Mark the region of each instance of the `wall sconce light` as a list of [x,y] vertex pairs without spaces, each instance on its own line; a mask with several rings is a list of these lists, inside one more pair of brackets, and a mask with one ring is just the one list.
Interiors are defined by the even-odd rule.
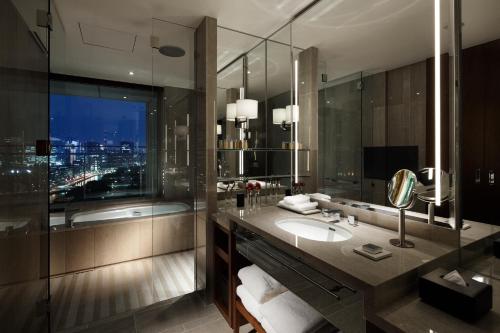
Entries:
[[216,131],[217,135],[221,135],[222,133],[222,125],[218,124],[217,125]]
[[299,105],[289,105],[285,108],[281,108],[273,109],[273,124],[280,126],[283,131],[290,131],[292,122],[296,123],[299,119]]
[[236,103],[230,103],[226,105],[226,121],[229,121],[234,122],[236,118]]
[[251,99],[245,99],[244,94],[244,90],[243,86],[240,90],[240,99],[237,100],[236,103],[231,103],[227,104],[226,109],[226,121],[235,121],[235,127],[241,128],[243,124],[248,122],[248,120],[253,119],[258,119],[258,101]]
[[240,98],[236,102],[236,111],[235,126],[240,128],[242,124],[247,123],[251,119],[258,119],[258,101],[251,99],[245,99],[243,86],[240,90]]

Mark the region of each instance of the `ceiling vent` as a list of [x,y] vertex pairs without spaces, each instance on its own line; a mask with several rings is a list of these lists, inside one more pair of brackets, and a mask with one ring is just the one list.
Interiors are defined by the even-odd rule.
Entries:
[[101,47],[110,49],[128,52],[133,52],[137,38],[136,34],[95,26],[83,23],[79,23],[79,26],[83,44]]

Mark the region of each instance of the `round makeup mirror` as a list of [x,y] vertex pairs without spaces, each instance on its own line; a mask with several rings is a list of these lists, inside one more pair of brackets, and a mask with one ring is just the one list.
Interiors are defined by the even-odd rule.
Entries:
[[417,182],[417,178],[414,172],[406,169],[401,169],[395,173],[388,185],[388,196],[390,203],[399,209],[399,227],[398,231],[399,235],[399,239],[390,239],[390,243],[394,246],[405,248],[413,248],[415,244],[405,239],[405,209],[409,209],[414,205],[415,199],[415,189]]
[[[436,197],[435,187],[436,189],[436,170],[433,168],[425,168],[418,171],[416,175],[418,181],[416,185],[415,192],[419,200],[429,203],[435,202]],[[449,175],[445,171],[441,171],[441,185],[440,196],[442,201],[445,201],[449,199],[450,192],[449,183]]]
[[406,169],[401,169],[395,173],[388,185],[388,197],[391,204],[398,208],[403,209],[407,209],[412,207],[414,203],[414,193],[417,182],[417,178],[414,172]]
[[[428,203],[428,224],[434,224],[434,215],[436,196],[436,168],[425,168],[417,171],[417,180],[418,182],[415,189],[415,193],[418,199],[424,202]],[[446,172],[441,170],[441,186],[440,193],[441,203],[450,199],[450,187],[449,176]]]

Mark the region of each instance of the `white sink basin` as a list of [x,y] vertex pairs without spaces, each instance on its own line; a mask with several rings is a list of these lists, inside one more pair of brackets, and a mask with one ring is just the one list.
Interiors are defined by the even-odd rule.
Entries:
[[340,226],[328,224],[314,219],[300,218],[288,218],[275,221],[276,225],[283,230],[300,237],[312,240],[326,242],[339,242],[351,239],[352,233]]

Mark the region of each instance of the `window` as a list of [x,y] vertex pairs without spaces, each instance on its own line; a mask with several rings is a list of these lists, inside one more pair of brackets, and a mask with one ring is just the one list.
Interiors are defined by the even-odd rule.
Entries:
[[[147,98],[134,98],[124,89],[121,94],[119,88],[113,88],[113,97],[104,97],[102,87],[88,84],[83,91],[80,84],[80,89],[72,88],[70,94],[62,92],[55,86],[50,96],[50,132],[52,147],[50,159],[50,200],[52,204],[76,201],[142,196],[146,193],[147,139],[147,111],[149,107]],[[89,91],[98,91],[90,94]],[[66,91],[68,86],[64,84]]]

